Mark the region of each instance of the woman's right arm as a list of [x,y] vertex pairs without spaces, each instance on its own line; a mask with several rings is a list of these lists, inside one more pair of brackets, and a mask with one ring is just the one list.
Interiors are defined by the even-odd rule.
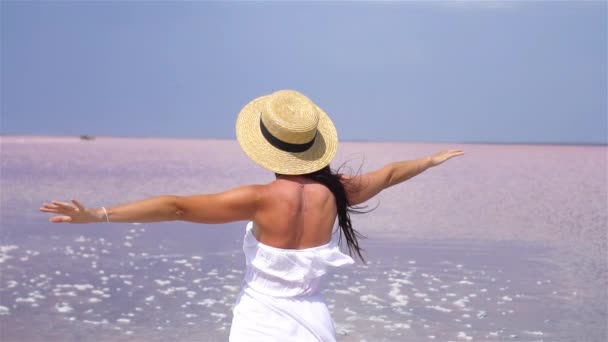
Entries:
[[451,158],[465,154],[462,150],[457,149],[440,152],[431,156],[417,159],[390,163],[375,171],[357,176],[341,175],[345,180],[345,186],[349,200],[352,205],[356,205],[364,202],[370,199],[385,189],[405,181],[421,173],[430,168],[441,164]]
[[264,191],[264,186],[258,185],[251,185],[234,188],[220,193],[187,196],[165,195],[152,197],[120,205],[112,206],[107,208],[88,208],[73,198],[72,204],[58,201],[43,204],[39,211],[58,215],[50,218],[51,223],[71,223],[76,224],[100,222],[143,222],[184,221],[202,223],[223,223],[244,220],[252,220],[257,212],[258,207],[262,205],[262,195]]

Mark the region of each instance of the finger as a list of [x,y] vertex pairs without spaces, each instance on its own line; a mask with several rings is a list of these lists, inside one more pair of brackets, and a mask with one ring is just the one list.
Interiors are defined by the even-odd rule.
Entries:
[[72,221],[72,218],[69,216],[54,216],[49,219],[50,222],[57,223],[68,223]]
[[60,207],[60,208],[67,209],[74,209],[74,208],[71,204],[63,202],[57,201],[52,201],[52,203]]
[[463,154],[452,154],[448,156],[447,159],[451,159],[459,156]]
[[51,203],[59,206],[71,206],[71,204],[69,203],[56,200],[52,200],[54,201],[51,201]]
[[49,204],[45,203],[40,209],[40,211],[47,212],[64,213],[67,211],[60,207],[52,204]]
[[82,204],[75,199],[72,199],[71,201],[80,211],[84,212],[86,209]]
[[47,203],[43,203],[43,207],[45,208],[52,209],[61,209],[56,205]]

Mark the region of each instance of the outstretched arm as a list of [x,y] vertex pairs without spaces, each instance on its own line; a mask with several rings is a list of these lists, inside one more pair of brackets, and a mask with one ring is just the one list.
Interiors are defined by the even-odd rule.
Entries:
[[[59,201],[53,201],[50,203],[44,203],[39,211],[56,214],[59,216],[52,216],[49,220],[55,223],[71,223],[78,224],[109,221],[112,222],[158,222],[175,220],[178,216],[177,202],[178,196],[168,195],[162,195],[120,205],[104,208],[88,208],[75,199],[71,200],[72,204]],[[107,209],[105,213],[103,209]],[[108,216],[106,219],[106,212]]]
[[429,168],[439,165],[453,157],[459,156],[465,153],[461,150],[447,150],[449,151],[440,152],[431,156],[412,160],[391,163],[375,171],[365,174],[357,176],[353,176],[343,175],[348,198],[352,205],[356,205],[364,202],[370,199],[385,189],[405,181],[423,172]]
[[150,222],[173,221],[177,220],[202,223],[221,223],[244,220],[253,219],[260,205],[261,191],[262,186],[257,185],[234,188],[223,193],[188,196],[165,195],[153,197],[121,205],[105,208],[106,212],[101,208],[88,208],[73,198],[71,204],[58,201],[43,204],[40,211],[59,215],[50,218],[50,222],[61,223],[77,223],[108,222]]

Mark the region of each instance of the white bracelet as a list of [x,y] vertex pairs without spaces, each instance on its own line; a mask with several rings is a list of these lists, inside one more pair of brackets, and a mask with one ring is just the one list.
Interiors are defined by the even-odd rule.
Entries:
[[110,224],[109,217],[107,211],[105,207],[101,207],[103,210],[108,224],[109,222]]

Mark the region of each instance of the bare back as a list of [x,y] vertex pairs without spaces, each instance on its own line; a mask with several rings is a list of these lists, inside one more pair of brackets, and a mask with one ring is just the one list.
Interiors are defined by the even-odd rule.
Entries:
[[262,243],[273,247],[287,249],[301,249],[319,246],[329,242],[337,214],[335,199],[330,190],[323,185],[303,177],[291,176],[284,179],[280,178],[264,187],[262,197],[263,204],[257,213],[254,222],[254,236]]

